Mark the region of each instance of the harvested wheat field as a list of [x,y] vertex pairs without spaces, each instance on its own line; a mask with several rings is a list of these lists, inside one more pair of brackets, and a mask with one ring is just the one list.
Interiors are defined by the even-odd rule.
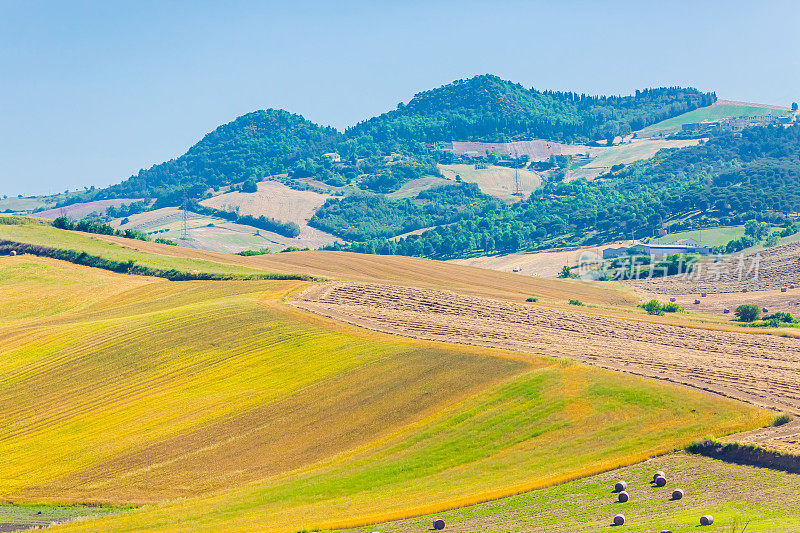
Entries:
[[526,197],[540,186],[542,181],[541,176],[536,172],[525,169],[516,170],[511,168],[500,166],[491,166],[487,168],[477,169],[472,164],[453,164],[449,165],[439,165],[440,172],[449,180],[456,180],[456,176],[460,176],[462,181],[477,184],[482,192],[509,203],[520,201],[520,196],[515,195],[516,189],[516,179],[519,178],[521,197]]
[[[768,309],[768,313],[781,312],[788,312],[794,315],[800,315],[800,285],[790,290],[787,283],[786,291],[776,290],[739,292],[729,293],[708,293],[705,297],[700,293],[674,295],[675,302],[690,312],[708,315],[717,315],[733,320],[736,307],[743,304],[753,304],[759,307]],[[642,299],[647,300],[654,298],[666,303],[672,296],[653,293],[649,294],[642,292]],[[699,300],[700,304],[695,304],[695,300]],[[725,309],[729,309],[729,313],[724,313]]]
[[537,276],[554,279],[558,276],[564,265],[573,267],[581,264],[581,260],[590,261],[595,261],[602,257],[602,251],[607,248],[620,246],[624,243],[610,243],[600,246],[588,246],[575,248],[546,250],[530,253],[520,253],[492,256],[480,256],[472,258],[451,260],[448,262],[464,265],[507,272],[516,272],[529,276]]
[[[528,353],[570,358],[607,368],[686,385],[761,406],[800,414],[800,339],[744,332],[720,331],[622,319],[606,316],[479,298],[448,292],[432,291],[372,284],[331,283],[313,286],[298,296],[295,305],[324,315],[372,329],[418,338],[519,350]],[[800,451],[800,425],[794,424],[788,428],[758,433],[758,442],[776,448]]]
[[236,211],[241,215],[265,216],[283,221],[294,222],[304,227],[308,221],[330,196],[311,191],[302,191],[293,189],[279,182],[268,180],[257,183],[257,192],[252,193],[240,192],[228,192],[199,202],[203,205],[217,209],[228,211]]
[[[566,481],[663,453],[709,434],[724,435],[761,426],[771,418],[765,411],[715,396],[573,363],[508,351],[409,339],[352,327],[283,304],[281,300],[308,284],[300,281],[175,282],[115,274],[51,260],[22,256],[0,258],[0,289],[16,287],[0,331],[0,452],[0,498],[15,502],[153,504],[97,520],[68,524],[64,531],[174,531],[192,529],[288,531],[359,524],[438,511]],[[74,285],[52,302],[42,304],[60,284]]]
[[711,259],[704,259],[690,275],[679,275],[656,278],[624,281],[624,283],[644,292],[668,295],[697,294],[702,292],[711,293],[735,293],[743,290],[756,291],[778,290],[789,285],[800,286],[800,241],[749,253],[725,256],[716,262]]

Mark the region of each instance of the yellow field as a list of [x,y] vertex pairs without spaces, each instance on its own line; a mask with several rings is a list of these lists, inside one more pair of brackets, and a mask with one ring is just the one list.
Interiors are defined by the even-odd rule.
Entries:
[[0,257],[0,288],[6,296],[0,340],[0,498],[15,501],[150,503],[141,508],[103,519],[69,525],[64,530],[124,531],[155,530],[296,531],[303,528],[343,526],[422,513],[515,493],[631,463],[710,434],[720,435],[757,426],[768,420],[764,412],[714,396],[563,361],[508,352],[405,339],[359,329],[295,309],[281,302],[306,283],[291,281],[172,282],[119,275],[50,260],[27,257]]
[[371,255],[331,251],[306,251],[246,257],[230,254],[164,245],[156,243],[102,235],[91,235],[57,229],[48,225],[28,223],[23,225],[0,224],[0,238],[20,242],[82,251],[116,260],[133,260],[140,264],[157,268],[229,274],[253,274],[267,272],[290,274],[309,274],[317,276],[357,281],[377,282],[456,290],[469,294],[519,301],[531,296],[563,302],[571,298],[579,299],[587,304],[633,307],[640,301],[632,289],[618,283],[592,284],[574,280],[553,280],[477,268],[412,257]]

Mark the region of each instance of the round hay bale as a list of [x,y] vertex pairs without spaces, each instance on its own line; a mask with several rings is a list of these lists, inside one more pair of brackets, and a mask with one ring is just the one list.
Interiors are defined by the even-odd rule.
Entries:
[[629,494],[625,491],[624,490],[618,493],[618,501],[621,503],[626,503],[629,499]]
[[728,314],[730,313],[730,309],[728,308],[724,308],[723,311],[724,314]]
[[662,471],[658,471],[653,474],[653,482],[655,482],[658,477],[665,477],[665,473]]
[[794,285],[790,285],[789,288],[790,289],[792,290],[796,288],[795,287]]
[[763,307],[762,310],[763,313],[768,313],[768,309],[765,307]]
[[672,494],[672,499],[674,500],[678,500],[682,499],[684,495],[684,491],[681,489],[675,489]]
[[701,297],[707,297],[707,293],[706,292],[702,292],[701,295]]
[[624,515],[620,514],[618,514],[614,516],[613,521],[614,525],[620,526],[624,524],[625,523],[625,519]]
[[700,518],[700,524],[701,526],[705,526],[712,525],[714,520],[713,521],[713,516],[709,515],[705,515]]
[[672,297],[668,300],[673,303],[676,302],[676,298]]
[[787,292],[787,288],[785,287],[781,287],[780,292],[784,293]]
[[433,522],[433,529],[437,530],[441,530],[445,528],[445,524],[444,520],[440,519],[435,519]]
[[664,476],[660,476],[655,479],[655,485],[658,487],[663,487],[666,485],[667,481]]
[[11,256],[16,256],[17,254],[16,250],[11,250],[10,253]]
[[626,482],[621,480],[622,481],[619,481],[615,484],[614,489],[616,492],[620,492],[625,491],[627,487],[627,483]]
[[700,304],[700,300],[699,299],[695,299],[693,303],[696,304]]

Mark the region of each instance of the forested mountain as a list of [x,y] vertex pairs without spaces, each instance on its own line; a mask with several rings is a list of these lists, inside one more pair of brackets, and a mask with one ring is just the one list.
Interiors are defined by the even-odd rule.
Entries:
[[652,236],[667,223],[674,223],[673,229],[679,229],[687,223],[675,221],[683,214],[698,212],[692,223],[702,225],[736,224],[748,220],[760,220],[787,225],[800,209],[800,124],[789,128],[771,126],[751,128],[742,132],[719,135],[696,147],[660,151],[652,160],[636,163],[615,174],[608,174],[595,181],[551,182],[525,200],[510,206],[502,206],[481,217],[470,218],[398,241],[374,240],[351,245],[348,250],[371,253],[415,255],[422,249],[424,255],[441,258],[460,257],[476,254],[530,250],[545,246],[599,243],[619,238]]
[[262,178],[268,175],[283,172],[292,164],[313,154],[320,154],[333,150],[341,139],[342,135],[333,128],[319,126],[298,115],[281,110],[269,109],[246,114],[208,134],[185,154],[177,158],[141,171],[136,175],[103,191],[105,197],[141,197],[158,198],[161,205],[179,205],[185,189],[190,198],[198,197],[209,187],[214,188],[250,178]]
[[389,143],[404,139],[429,142],[460,140],[505,141],[520,138],[535,138],[569,142],[578,141],[583,142],[628,134],[652,124],[713,103],[717,99],[713,93],[704,93],[692,88],[661,88],[638,91],[632,96],[592,96],[570,92],[539,91],[489,75],[481,75],[417,94],[407,105],[400,104],[397,109],[361,123],[347,131],[347,136],[371,135],[376,141]]
[[[121,183],[104,190],[87,192],[86,198],[139,197],[157,200],[151,207],[179,205],[185,194],[192,203],[220,187],[244,182],[241,191],[256,190],[254,181],[270,175],[287,174],[285,181],[291,187],[309,187],[303,177],[335,187],[351,184],[344,197],[328,199],[308,224],[353,242],[344,249],[363,252],[401,254],[445,258],[606,241],[621,237],[647,237],[668,223],[679,229],[679,217],[694,211],[691,224],[709,225],[757,219],[788,223],[788,213],[797,213],[800,200],[800,126],[751,128],[742,132],[717,133],[700,146],[662,151],[652,159],[627,166],[618,165],[597,180],[563,182],[554,172],[537,192],[508,206],[458,178],[453,184],[424,190],[402,200],[385,196],[415,178],[439,175],[438,163],[503,164],[521,169],[529,163],[527,158],[499,160],[496,154],[469,161],[447,149],[439,141],[466,140],[498,141],[533,138],[566,141],[589,141],[626,133],[713,102],[717,96],[692,89],[672,88],[647,89],[630,96],[590,96],[567,92],[537,91],[485,74],[416,95],[407,105],[359,124],[343,133],[315,124],[298,115],[278,110],[256,111],[213,130],[183,156],[143,171]],[[300,230],[266,217],[263,223],[296,234]],[[402,239],[388,239],[403,233],[432,226],[438,228]],[[231,220],[236,213],[221,213]]]
[[[673,88],[647,89],[630,96],[591,96],[567,92],[537,91],[487,74],[418,94],[407,105],[359,124],[342,134],[332,128],[317,125],[296,114],[272,109],[250,113],[215,129],[180,157],[141,171],[118,185],[71,197],[70,202],[120,197],[140,197],[156,199],[156,206],[179,205],[185,193],[190,200],[201,198],[208,189],[287,172],[291,178],[311,177],[335,187],[355,182],[362,190],[385,194],[418,177],[437,174],[436,163],[447,162],[451,154],[423,144],[432,141],[475,140],[493,141],[514,138],[535,138],[565,141],[587,141],[627,133],[663,119],[712,103],[716,95],[691,89]],[[342,160],[336,164],[323,154],[336,152]],[[390,154],[398,154],[400,158],[386,159]]]

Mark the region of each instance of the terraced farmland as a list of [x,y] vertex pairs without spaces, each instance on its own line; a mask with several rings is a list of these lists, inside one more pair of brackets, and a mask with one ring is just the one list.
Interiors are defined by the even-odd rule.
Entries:
[[[4,423],[0,430],[0,497],[12,501],[155,503],[129,512],[64,527],[65,531],[218,529],[228,531],[296,531],[303,528],[343,526],[430,512],[545,486],[639,461],[711,433],[720,435],[759,426],[770,418],[760,410],[710,395],[571,363],[520,353],[406,339],[356,328],[285,306],[280,300],[305,285],[296,281],[182,282],[135,278],[37,258],[0,258],[0,289],[15,285],[16,309],[40,305],[33,316],[11,310],[0,328],[0,410]],[[83,278],[86,290],[73,290],[74,301],[49,307],[39,304],[61,280]]]

